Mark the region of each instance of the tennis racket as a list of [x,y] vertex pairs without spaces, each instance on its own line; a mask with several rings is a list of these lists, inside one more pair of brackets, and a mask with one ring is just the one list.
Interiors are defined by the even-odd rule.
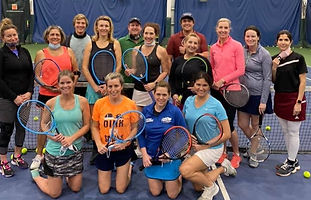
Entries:
[[91,71],[93,78],[94,78],[97,85],[101,85],[105,84],[105,79],[106,75],[112,72],[115,72],[116,70],[116,61],[115,57],[113,53],[107,50],[98,50],[93,56],[91,60]]
[[[18,109],[17,114],[17,118],[22,127],[26,130],[32,133],[37,134],[49,135],[54,136],[59,133],[58,129],[57,129],[54,117],[52,113],[52,112],[48,106],[40,101],[36,100],[28,100],[23,103]],[[66,147],[62,146],[60,149],[60,155],[64,155],[68,149],[69,149],[75,152],[79,150],[73,145],[68,146],[70,147]]]
[[146,124],[146,120],[144,115],[139,111],[135,110],[131,110],[126,112],[125,112],[117,117],[112,127],[110,133],[111,131],[110,136],[107,145],[108,150],[107,153],[107,157],[109,157],[110,153],[110,151],[114,149],[117,143],[118,144],[125,143],[131,141],[136,138],[142,133],[144,129]]
[[238,108],[242,107],[247,104],[247,103],[249,99],[249,92],[246,86],[242,84],[236,83],[233,83],[226,85],[221,88],[220,89],[221,92],[225,100],[232,106]]
[[271,153],[270,143],[264,133],[262,129],[263,115],[260,115],[259,118],[259,126],[255,133],[251,136],[247,144],[247,152],[249,156],[249,159],[251,159],[254,161],[259,162],[263,162],[266,160],[267,160]]
[[[176,160],[179,159],[183,158],[189,152],[191,148],[191,136],[188,130],[185,128],[181,126],[172,126],[165,132],[162,138],[160,145],[156,154],[152,159],[151,161],[153,165],[158,165],[162,164],[162,159]],[[144,168],[143,164],[140,168],[142,171]]]
[[182,82],[181,82],[183,90],[184,89],[193,85],[193,76],[200,72],[201,71],[208,72],[208,66],[206,62],[201,57],[195,56],[187,60],[183,65],[181,69],[181,76]]
[[[142,81],[145,80],[147,83],[148,81],[148,63],[144,55],[140,50],[133,48],[128,48],[122,55],[122,66],[123,66],[125,70],[129,69],[131,73],[130,74],[134,79],[138,81],[143,85],[145,85],[146,84]],[[152,91],[148,91],[149,94],[153,101],[154,102],[155,100]]]
[[48,89],[52,90],[56,90],[57,89],[58,77],[59,72],[61,71],[59,65],[53,60],[49,58],[44,58],[36,63],[35,66],[34,70],[35,76],[34,78],[37,83],[41,86]]
[[213,146],[215,144],[222,138],[223,134],[223,128],[221,123],[214,115],[207,113],[206,113],[197,118],[194,124],[193,130],[193,134],[199,144],[205,144]]

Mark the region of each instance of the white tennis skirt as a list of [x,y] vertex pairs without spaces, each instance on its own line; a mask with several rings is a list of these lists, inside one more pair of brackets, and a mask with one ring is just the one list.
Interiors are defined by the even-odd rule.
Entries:
[[136,105],[139,106],[143,107],[149,105],[153,102],[148,92],[144,91],[141,91],[134,89],[133,94],[132,100],[135,101]]

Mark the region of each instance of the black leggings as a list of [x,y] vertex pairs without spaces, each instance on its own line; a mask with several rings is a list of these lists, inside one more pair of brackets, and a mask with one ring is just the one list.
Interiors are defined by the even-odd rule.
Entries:
[[227,102],[224,98],[222,94],[218,91],[213,89],[211,89],[211,95],[221,102],[221,103],[226,111],[226,115],[227,114],[230,127],[231,132],[233,132],[235,129],[234,125],[234,121],[237,109],[229,104]]
[[5,99],[1,99],[0,106],[1,106],[0,111],[0,154],[3,155],[7,154],[9,142],[10,142],[11,136],[13,134],[14,126],[15,124],[15,146],[18,147],[22,147],[24,142],[25,136],[25,131],[18,121],[16,115],[18,107],[11,101]]

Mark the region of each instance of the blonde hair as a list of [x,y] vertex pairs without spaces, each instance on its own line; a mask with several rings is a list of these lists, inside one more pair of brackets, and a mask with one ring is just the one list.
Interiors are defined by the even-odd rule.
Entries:
[[50,35],[51,30],[55,29],[59,30],[61,37],[60,45],[61,44],[63,44],[65,42],[66,38],[66,36],[64,32],[60,26],[54,25],[49,26],[46,30],[45,30],[43,34],[43,38],[46,43],[49,43],[48,38],[49,33]]
[[219,23],[222,22],[227,22],[229,25],[229,29],[231,26],[231,20],[230,20],[227,18],[220,18],[217,22],[216,27],[218,27]]
[[99,33],[97,29],[98,23],[101,20],[107,21],[108,22],[110,26],[110,30],[108,34],[108,40],[109,42],[113,42],[114,40],[113,36],[114,28],[111,18],[107,16],[100,16],[95,20],[93,29],[94,33],[93,37],[92,35],[92,40],[95,41],[97,41],[99,38]]
[[14,29],[18,32],[18,30],[16,26],[15,26],[10,18],[3,18],[1,21],[0,26],[0,30],[1,36],[2,38],[4,36],[4,32],[9,29],[13,28]]
[[88,27],[89,23],[88,20],[84,14],[78,14],[75,16],[74,17],[72,23],[73,21],[73,26],[74,26],[76,21],[79,20],[80,20],[84,19],[86,23],[86,27]]
[[123,76],[118,72],[113,72],[109,73],[108,75],[106,75],[105,80],[106,84],[109,80],[118,79],[119,79],[121,86],[123,86],[124,82]]
[[58,75],[58,82],[60,82],[60,79],[64,76],[68,76],[73,82],[75,78],[74,76],[74,73],[72,71],[66,70],[62,70]]
[[190,38],[190,37],[194,37],[198,39],[198,43],[200,44],[201,40],[199,36],[198,35],[194,33],[191,33],[187,35],[184,39],[184,43],[188,41]]

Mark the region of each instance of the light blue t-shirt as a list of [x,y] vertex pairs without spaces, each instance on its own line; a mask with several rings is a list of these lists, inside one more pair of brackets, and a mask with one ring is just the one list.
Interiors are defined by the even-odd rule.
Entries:
[[[58,131],[64,135],[65,136],[70,136],[77,132],[83,125],[82,110],[81,112],[79,99],[77,95],[75,95],[75,105],[73,109],[69,110],[64,110],[61,106],[59,102],[59,96],[56,97],[56,100],[54,108],[53,113]],[[46,149],[48,153],[54,156],[58,156],[62,155],[60,153],[61,143],[53,141],[54,140],[48,140],[47,142]],[[82,139],[80,138],[76,140],[73,143],[77,148],[79,151],[82,147]],[[74,153],[74,152],[68,149],[64,155],[69,155]]]
[[[218,100],[211,96],[208,99],[201,107],[197,108],[196,109],[194,101],[196,96],[191,96],[186,99],[183,109],[183,110],[185,117],[186,122],[188,129],[192,134],[193,130],[193,127],[196,120],[197,119],[202,115],[206,113],[212,114],[213,115],[220,121],[222,121],[228,119],[226,112],[222,105]],[[219,145],[212,147],[211,148],[215,149],[220,148],[224,145],[223,144],[219,144]],[[213,136],[216,137],[217,135]],[[215,126],[216,128],[216,123]]]

